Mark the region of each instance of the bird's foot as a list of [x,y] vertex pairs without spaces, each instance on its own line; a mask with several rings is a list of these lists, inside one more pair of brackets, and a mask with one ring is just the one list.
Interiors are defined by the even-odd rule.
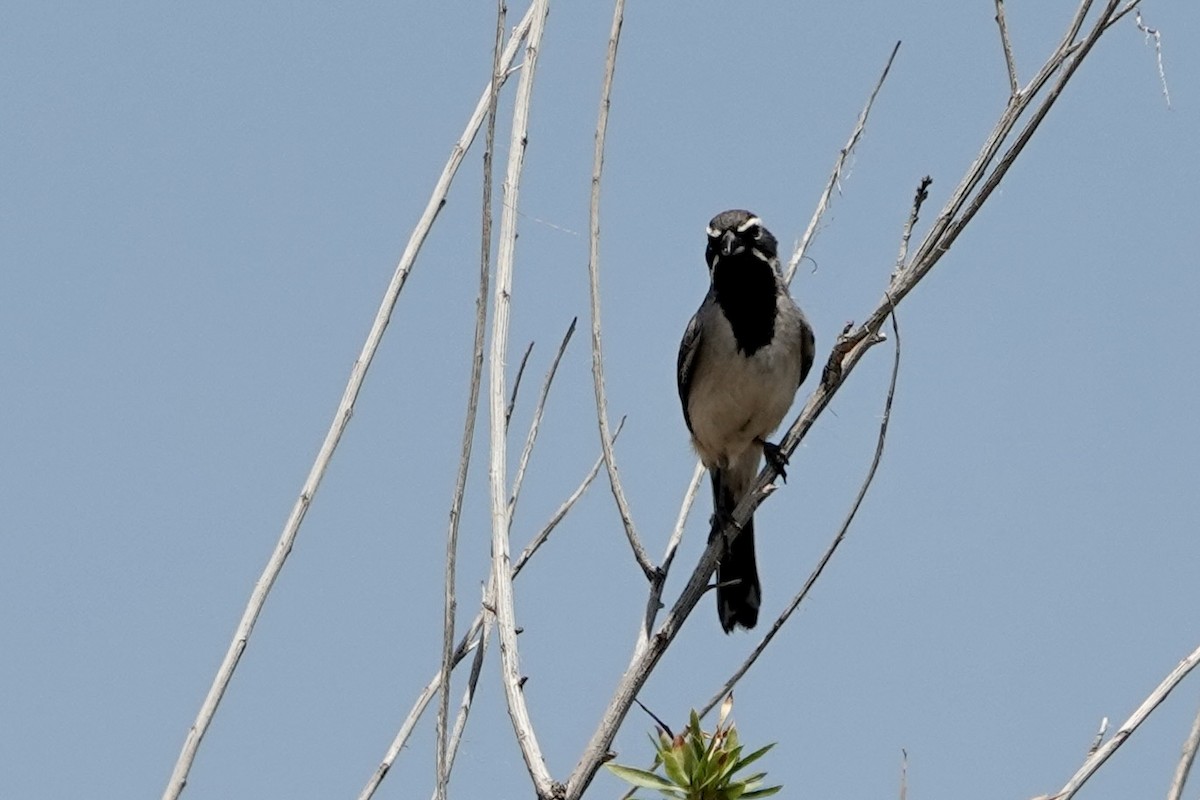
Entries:
[[724,510],[717,510],[710,516],[710,524],[713,535],[732,527],[735,532],[740,532],[742,526],[737,524],[732,513]]
[[787,481],[786,467],[789,462],[788,458],[779,446],[763,439],[759,439],[758,441],[762,448],[765,459],[785,482]]

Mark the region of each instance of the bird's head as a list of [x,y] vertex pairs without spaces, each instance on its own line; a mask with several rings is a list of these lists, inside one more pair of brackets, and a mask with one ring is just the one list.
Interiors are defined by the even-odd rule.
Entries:
[[747,254],[774,266],[778,259],[776,239],[762,224],[758,216],[749,211],[736,209],[723,212],[714,217],[708,225],[706,259],[710,272],[721,261]]

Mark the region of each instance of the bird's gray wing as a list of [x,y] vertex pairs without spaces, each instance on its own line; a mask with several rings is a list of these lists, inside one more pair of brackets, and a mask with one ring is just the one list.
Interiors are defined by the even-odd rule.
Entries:
[[683,417],[690,433],[692,428],[688,407],[692,380],[695,373],[700,347],[701,329],[698,311],[690,320],[682,339],[677,359],[677,385],[683,411]]
[[801,367],[798,385],[802,385],[815,361],[815,337],[813,329],[801,312],[800,320],[801,324],[801,348],[800,352],[801,362]]

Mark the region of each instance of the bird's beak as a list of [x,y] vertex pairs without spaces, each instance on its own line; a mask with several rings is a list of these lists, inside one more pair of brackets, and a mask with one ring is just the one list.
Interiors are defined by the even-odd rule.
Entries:
[[721,255],[727,257],[743,249],[739,245],[736,233],[731,230],[724,232],[721,241]]

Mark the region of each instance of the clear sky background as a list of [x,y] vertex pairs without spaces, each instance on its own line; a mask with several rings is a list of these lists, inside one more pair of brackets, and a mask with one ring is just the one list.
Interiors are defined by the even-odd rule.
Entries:
[[[397,259],[490,70],[493,7],[461,2],[337,6],[314,4],[8,3],[0,15],[0,798],[157,798],[315,454]],[[1153,51],[1129,19],[1103,39],[988,206],[900,310],[904,356],[886,458],[855,527],[813,595],[738,689],[735,717],[751,743],[780,742],[763,764],[791,797],[896,797],[902,748],[908,750],[909,798],[1024,798],[1058,789],[1080,764],[1103,716],[1118,724],[1200,639],[1200,426],[1194,315],[1200,291],[1200,5],[1147,0],[1145,20],[1161,29],[1173,109],[1164,104]],[[693,464],[673,375],[679,336],[705,291],[704,226],[730,206],[756,210],[790,251],[894,41],[904,42],[862,144],[792,290],[815,324],[821,360],[846,320],[863,318],[883,293],[917,180],[934,177],[921,235],[1002,111],[1008,88],[990,1],[630,4],[617,67],[602,214],[603,304],[611,413],[629,417],[617,451],[637,524],[659,558]],[[473,149],[406,288],[348,430],[192,772],[186,798],[354,798],[439,659],[443,543],[465,400],[478,260],[481,149]],[[610,5],[560,2],[552,8],[535,88],[514,292],[512,358],[537,341],[514,421],[514,456],[529,421],[536,388],[570,319],[582,318],[555,385],[513,532],[518,550],[581,478],[598,454],[586,334],[588,175]],[[646,591],[601,478],[516,585],[530,708],[554,777],[567,776],[627,662]],[[758,512],[766,620],[783,608],[835,531],[863,477],[873,449],[892,354],[882,345],[858,368],[792,460],[790,483]],[[759,637],[722,634],[706,597],[640,697],[673,724],[711,695]],[[451,789],[460,798],[532,796],[503,706],[493,647]],[[1087,798],[1161,797],[1200,697],[1192,677],[1092,782]],[[461,538],[460,621],[470,621],[487,566],[486,433],[482,425]],[[1023,82],[1062,35],[1074,2],[1011,0],[1007,10]],[[427,798],[433,783],[433,714],[427,715],[378,796]],[[650,721],[635,709],[615,742],[622,762],[646,763]],[[701,551],[710,505],[705,495],[692,517],[668,597]],[[622,785],[602,773],[592,794],[615,797]]]

